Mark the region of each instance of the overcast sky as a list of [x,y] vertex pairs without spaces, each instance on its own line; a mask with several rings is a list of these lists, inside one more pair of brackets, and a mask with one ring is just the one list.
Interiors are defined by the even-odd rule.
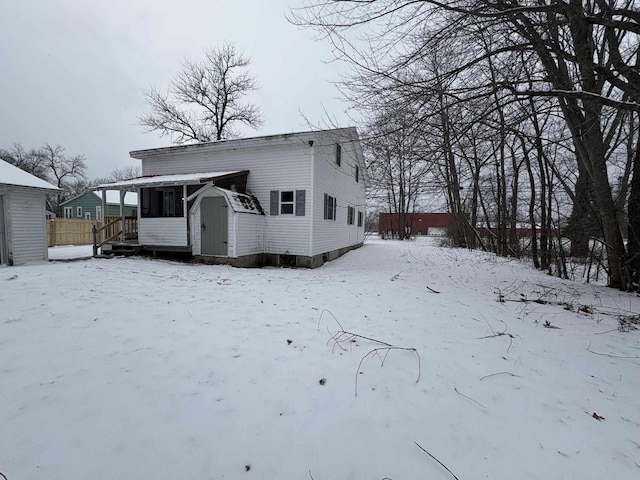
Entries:
[[104,176],[121,166],[138,166],[138,161],[129,158],[128,151],[170,145],[170,138],[147,132],[137,124],[137,117],[146,111],[142,90],[152,86],[165,88],[179,70],[184,59],[200,61],[203,50],[229,41],[253,60],[250,70],[262,87],[251,99],[263,109],[266,124],[258,131],[241,127],[242,136],[278,134],[309,129],[301,112],[314,124],[321,123],[324,107],[344,127],[353,123],[344,112],[347,105],[338,100],[339,92],[330,82],[338,79],[341,67],[333,63],[329,44],[313,41],[314,31],[298,29],[284,19],[290,8],[301,5],[299,0],[0,0],[0,148],[10,148],[14,142],[29,148],[40,147],[44,142],[63,145],[69,155],[86,155],[89,178]]

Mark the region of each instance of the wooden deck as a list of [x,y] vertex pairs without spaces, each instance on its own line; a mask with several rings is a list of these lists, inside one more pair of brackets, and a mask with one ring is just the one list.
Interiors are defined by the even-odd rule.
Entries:
[[107,243],[101,247],[101,253],[104,255],[111,255],[109,254],[126,256],[146,253],[150,253],[155,256],[158,253],[192,253],[192,246],[177,246],[155,245],[144,245],[138,242],[137,239]]

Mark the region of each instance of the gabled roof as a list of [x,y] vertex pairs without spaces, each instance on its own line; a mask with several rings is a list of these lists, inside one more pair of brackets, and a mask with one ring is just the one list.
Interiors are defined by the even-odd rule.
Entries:
[[0,184],[12,185],[26,187],[37,188],[46,190],[57,191],[60,189],[37,177],[24,171],[17,167],[2,160],[0,160]]
[[248,195],[216,187],[220,191],[227,197],[232,208],[235,212],[256,214],[261,215],[265,215],[257,199]]
[[250,172],[247,170],[239,170],[235,171],[211,172],[184,174],[147,176],[106,184],[102,184],[96,187],[96,190],[123,189],[128,187],[133,188],[157,186],[163,186],[206,183],[212,181],[246,175]]

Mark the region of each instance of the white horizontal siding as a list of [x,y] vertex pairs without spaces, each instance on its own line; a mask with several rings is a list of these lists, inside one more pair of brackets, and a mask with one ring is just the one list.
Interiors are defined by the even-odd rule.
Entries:
[[236,170],[249,170],[247,188],[257,197],[265,212],[269,213],[271,190],[286,191],[307,190],[305,216],[281,215],[268,217],[267,222],[265,247],[267,253],[305,255],[309,255],[311,178],[311,160],[312,148],[307,141],[293,138],[289,143],[266,144],[259,147],[219,150],[214,153],[201,152],[203,151],[164,154],[156,157],[143,159],[142,166],[144,175],[156,175]]
[[7,235],[8,251],[13,260],[13,265],[19,265],[29,262],[44,261],[48,260],[46,236],[45,203],[45,193],[41,190],[30,188],[11,187],[6,189],[5,196],[5,206],[7,221]]
[[[359,182],[355,181],[356,152],[354,143],[345,138],[336,137],[329,133],[321,133],[314,145],[314,162],[313,223],[312,256],[361,243],[364,238],[364,227],[357,226],[358,210],[364,213],[365,193],[364,179],[361,171]],[[337,204],[336,213],[337,217],[335,221],[324,219],[324,193],[336,198]],[[342,146],[341,165],[336,165],[335,145],[339,142]],[[353,225],[347,225],[347,212],[349,206],[354,207],[355,211]]]
[[187,235],[187,220],[183,217],[173,217],[145,218],[141,217],[139,220],[138,230],[139,242],[143,245],[180,246],[188,246]]
[[192,208],[189,214],[190,216],[190,226],[189,224],[190,231],[190,235],[192,247],[192,251],[193,255],[201,255],[201,227],[200,212],[199,208]]
[[265,250],[265,243],[264,239],[265,231],[265,216],[245,213],[236,213],[235,229],[236,233],[235,253],[236,257],[263,253]]

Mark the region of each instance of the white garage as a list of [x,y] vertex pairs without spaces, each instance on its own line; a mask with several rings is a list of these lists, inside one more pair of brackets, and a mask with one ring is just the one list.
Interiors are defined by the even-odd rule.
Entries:
[[45,195],[59,190],[58,188],[0,159],[0,265],[19,265],[31,262],[44,261],[48,260],[47,243]]

